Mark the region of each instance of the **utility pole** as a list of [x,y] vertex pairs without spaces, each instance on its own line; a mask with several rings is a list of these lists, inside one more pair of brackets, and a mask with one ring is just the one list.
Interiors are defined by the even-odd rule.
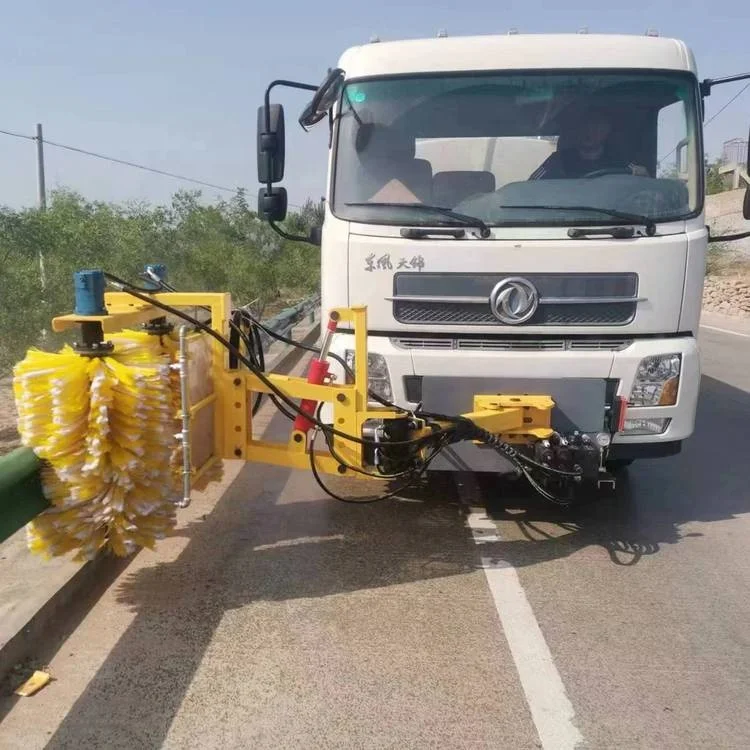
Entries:
[[[41,123],[36,123],[37,162],[38,188],[38,202],[40,211],[45,212],[47,208],[45,179],[44,148],[43,132]],[[42,297],[42,309],[46,310],[45,302],[46,282],[46,276],[43,251],[41,243],[38,249],[39,274]],[[47,330],[44,326],[41,331],[41,339],[45,342],[47,335]]]
[[37,157],[38,181],[38,198],[39,208],[44,212],[47,206],[46,201],[46,195],[45,178],[43,137],[42,124],[37,122],[36,127]]

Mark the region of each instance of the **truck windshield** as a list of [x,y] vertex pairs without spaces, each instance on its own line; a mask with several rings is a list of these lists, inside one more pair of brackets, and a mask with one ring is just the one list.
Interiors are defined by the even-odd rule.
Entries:
[[451,224],[449,214],[399,210],[397,204],[421,203],[447,208],[494,226],[612,224],[606,210],[641,216],[656,221],[681,220],[695,213],[702,204],[701,150],[696,81],[692,75],[678,73],[577,71],[548,73],[458,74],[372,79],[350,82],[344,88],[337,113],[336,148],[332,208],[338,217],[365,223],[409,225]]

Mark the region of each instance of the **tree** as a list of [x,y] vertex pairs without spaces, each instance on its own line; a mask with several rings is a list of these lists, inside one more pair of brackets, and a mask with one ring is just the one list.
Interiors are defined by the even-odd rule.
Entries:
[[706,159],[706,193],[710,195],[722,192],[726,190],[725,180],[719,171],[722,162],[718,159],[710,163]]
[[323,201],[315,203],[309,197],[298,212],[290,214],[286,221],[286,225],[290,232],[303,235],[307,235],[311,229],[322,226],[325,214],[325,210]]

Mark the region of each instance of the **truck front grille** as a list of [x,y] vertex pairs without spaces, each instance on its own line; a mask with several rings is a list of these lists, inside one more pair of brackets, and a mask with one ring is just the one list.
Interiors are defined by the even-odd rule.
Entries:
[[638,276],[632,273],[521,274],[475,274],[399,273],[394,276],[393,314],[396,321],[410,325],[475,325],[504,326],[491,310],[490,295],[497,284],[507,279],[520,277],[529,282],[538,291],[539,303],[536,313],[521,326],[608,326],[625,325],[633,320],[637,309]]

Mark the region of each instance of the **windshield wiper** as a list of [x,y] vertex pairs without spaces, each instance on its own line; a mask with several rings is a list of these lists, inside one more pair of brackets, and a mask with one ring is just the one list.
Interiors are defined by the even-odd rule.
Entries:
[[479,230],[479,236],[484,239],[489,238],[491,234],[490,229],[480,218],[456,212],[449,208],[419,203],[377,202],[349,202],[344,204],[348,207],[370,207],[393,208],[406,208],[422,210],[440,214],[457,222],[464,226],[471,228],[475,228]]
[[623,212],[613,209],[587,206],[545,205],[500,205],[499,208],[504,209],[519,209],[530,210],[539,209],[565,211],[588,211],[597,213],[634,224],[641,224],[645,226],[647,236],[653,236],[656,231],[656,227],[655,223],[651,218],[638,214]]
[[633,226],[614,226],[612,227],[573,227],[569,228],[567,233],[570,238],[577,238],[591,236],[598,236],[607,235],[617,239],[626,239],[631,238],[636,234]]

